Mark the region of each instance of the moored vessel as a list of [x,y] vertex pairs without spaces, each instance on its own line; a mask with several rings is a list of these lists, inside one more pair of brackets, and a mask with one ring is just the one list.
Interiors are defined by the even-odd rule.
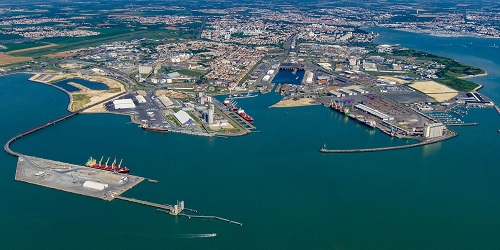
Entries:
[[238,115],[247,121],[252,122],[255,120],[252,117],[245,113],[246,112],[242,109],[239,109],[237,112]]
[[147,124],[143,124],[138,127],[140,127],[145,130],[157,132],[165,133],[169,132],[169,130],[164,128],[154,127]]
[[95,158],[90,157],[90,158],[85,165],[87,167],[99,169],[108,171],[112,171],[117,173],[121,173],[128,174],[130,170],[129,169],[125,167],[121,167],[122,161],[122,159],[117,167],[116,165],[116,156],[113,162],[110,166],[107,165],[109,161],[109,156],[105,164],[102,164],[103,157],[102,156],[98,164]]

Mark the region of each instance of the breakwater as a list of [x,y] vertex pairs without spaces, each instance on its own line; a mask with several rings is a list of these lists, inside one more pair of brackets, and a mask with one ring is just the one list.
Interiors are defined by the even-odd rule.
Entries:
[[372,148],[350,149],[328,149],[324,147],[318,150],[322,153],[349,153],[372,152],[383,151],[396,150],[405,149],[409,148],[422,146],[431,144],[447,140],[457,136],[459,135],[455,132],[450,130],[444,136],[427,140],[425,141],[414,144],[397,146],[390,147]]

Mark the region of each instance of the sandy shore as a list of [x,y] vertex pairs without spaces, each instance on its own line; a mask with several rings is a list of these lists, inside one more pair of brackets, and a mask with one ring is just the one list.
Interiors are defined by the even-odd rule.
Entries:
[[[56,73],[38,73],[31,77],[29,80],[51,85],[51,82],[56,82],[64,79],[77,78],[93,81],[100,82],[108,86],[110,90],[92,90],[79,84],[73,82],[67,83],[80,89],[80,91],[74,92],[66,92],[70,97],[70,102],[68,106],[68,111],[74,111],[91,105],[118,94],[125,92],[125,86],[118,81],[104,76],[83,75],[79,73],[68,74]],[[83,113],[103,113],[107,112],[103,104],[102,104],[84,111]],[[42,74],[52,75],[48,81],[42,79],[35,80]]]
[[474,75],[470,75],[459,77],[457,78],[461,79],[465,79],[479,77],[487,76],[488,74],[488,72],[484,72],[486,73]]
[[319,105],[319,103],[316,103],[313,99],[309,98],[300,98],[302,99],[294,100],[282,100],[279,102],[271,106],[271,108],[275,108],[292,107],[304,106]]

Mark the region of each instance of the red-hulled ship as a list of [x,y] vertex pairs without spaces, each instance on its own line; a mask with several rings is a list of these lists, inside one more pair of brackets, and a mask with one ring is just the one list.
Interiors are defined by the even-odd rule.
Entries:
[[235,102],[234,103],[229,99],[225,99],[223,103],[224,103],[225,106],[229,108],[229,109],[234,111],[238,111],[238,109]]
[[163,128],[153,127],[147,124],[143,124],[138,127],[140,127],[145,130],[157,132],[166,133],[168,132],[168,129]]
[[247,121],[252,122],[255,120],[252,117],[245,113],[243,109],[239,109],[237,112],[238,115]]
[[116,166],[116,156],[113,162],[110,167],[107,165],[109,161],[110,158],[109,157],[104,165],[100,163],[102,163],[103,157],[101,157],[101,159],[98,164],[95,159],[91,157],[90,158],[86,164],[85,165],[85,166],[98,169],[120,173],[128,174],[129,173],[129,169],[125,167],[121,167],[122,159],[120,162],[118,166]]

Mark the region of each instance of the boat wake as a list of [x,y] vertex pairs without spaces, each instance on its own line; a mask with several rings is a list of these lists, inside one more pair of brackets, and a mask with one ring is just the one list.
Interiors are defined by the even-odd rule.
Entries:
[[214,233],[210,234],[176,234],[172,235],[172,237],[177,238],[205,238],[216,237],[216,234]]

